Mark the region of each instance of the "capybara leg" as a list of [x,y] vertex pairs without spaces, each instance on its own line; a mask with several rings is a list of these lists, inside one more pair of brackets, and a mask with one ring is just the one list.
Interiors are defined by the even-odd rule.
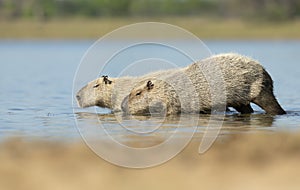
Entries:
[[249,103],[248,105],[244,105],[234,106],[234,110],[235,109],[242,114],[249,114],[254,112],[251,106],[250,105]]
[[273,94],[273,93],[265,91],[261,91],[259,95],[253,100],[253,103],[257,104],[259,106],[268,114],[277,115],[281,115],[286,114],[286,113],[279,104],[274,95]]

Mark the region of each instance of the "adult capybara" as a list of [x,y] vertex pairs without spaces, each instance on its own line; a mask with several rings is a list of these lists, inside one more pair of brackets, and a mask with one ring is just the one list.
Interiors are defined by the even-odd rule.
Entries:
[[[270,76],[262,66],[256,61],[250,58],[236,54],[222,54],[216,55],[192,64],[190,66],[172,71],[167,75],[152,76],[144,79],[137,83],[128,96],[125,97],[122,103],[122,110],[131,114],[163,113],[170,114],[194,112],[207,113],[211,112],[212,108],[221,107],[227,108],[232,107],[241,113],[253,113],[250,102],[257,104],[269,114],[285,114],[285,112],[278,103],[273,93],[273,82]],[[214,63],[221,71],[221,78],[223,82],[214,82],[214,70],[208,67]],[[217,89],[223,87],[222,91],[225,96],[225,103],[220,101],[216,97],[220,96],[216,90],[212,93],[211,89],[212,85],[220,85],[215,88]]]
[[145,78],[154,77],[160,75],[160,74],[167,75],[169,74],[171,70],[162,71],[151,73],[141,77],[130,77],[110,78],[107,76],[103,76],[92,81],[78,91],[76,95],[77,101],[79,106],[85,108],[83,107],[97,106],[110,109],[115,112],[122,111],[121,106],[122,100],[128,95],[135,84]]

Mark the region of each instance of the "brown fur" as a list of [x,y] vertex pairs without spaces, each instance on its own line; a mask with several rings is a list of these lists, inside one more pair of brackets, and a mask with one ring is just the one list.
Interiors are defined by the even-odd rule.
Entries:
[[[129,95],[122,101],[122,109],[127,112],[133,114],[144,114],[158,112],[169,114],[174,114],[184,112],[198,112],[203,113],[211,112],[212,108],[219,107],[223,108],[232,107],[238,111],[245,114],[254,112],[249,103],[251,102],[257,104],[269,114],[285,114],[285,112],[278,103],[273,93],[273,82],[270,76],[262,66],[256,61],[247,57],[236,54],[220,54],[200,61],[185,68],[173,71],[167,75],[162,75],[147,78],[141,81],[134,87]],[[226,97],[225,106],[222,102],[218,102],[218,93],[211,94],[211,84],[216,85],[216,89],[221,88],[225,86],[223,90]],[[223,76],[223,82],[218,83],[218,79],[213,78],[213,74],[218,71],[212,69],[211,64],[216,64],[221,71]],[[150,89],[146,85],[150,80],[154,87]],[[188,78],[192,86],[188,85]]]

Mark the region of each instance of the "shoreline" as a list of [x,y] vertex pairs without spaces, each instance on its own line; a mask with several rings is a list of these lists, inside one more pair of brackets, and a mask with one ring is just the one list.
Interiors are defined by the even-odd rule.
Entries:
[[183,28],[194,34],[201,39],[214,40],[239,40],[243,39],[250,40],[256,39],[277,40],[287,40],[300,39],[300,20],[297,20],[285,22],[258,22],[244,21],[236,19],[223,20],[219,19],[191,17],[171,17],[169,18],[106,18],[92,19],[78,18],[55,20],[51,20],[44,22],[33,20],[15,20],[11,21],[5,20],[0,20],[0,40],[7,39],[93,39],[98,38],[118,28],[123,26],[140,22],[162,22],[172,24]]
[[1,161],[0,166],[0,189],[18,189],[31,190],[40,189],[41,182],[45,189],[56,189],[63,186],[65,190],[72,189],[82,189],[84,183],[84,188],[89,189],[99,189],[100,186],[104,189],[118,189],[122,188],[135,190],[144,188],[149,189],[155,189],[159,188],[168,189],[178,189],[178,187],[190,189],[222,189],[229,190],[242,189],[246,187],[250,189],[269,189],[278,190],[283,188],[288,189],[297,189],[300,184],[299,179],[300,133],[293,134],[279,133],[271,134],[255,134],[233,135],[229,138],[217,141],[214,144],[205,154],[198,154],[199,141],[191,141],[188,146],[174,158],[163,164],[145,169],[131,169],[115,166],[103,160],[94,153],[82,142],[78,142],[67,144],[63,144],[55,142],[35,141],[27,142],[21,139],[10,139],[0,144],[1,151],[0,156]]

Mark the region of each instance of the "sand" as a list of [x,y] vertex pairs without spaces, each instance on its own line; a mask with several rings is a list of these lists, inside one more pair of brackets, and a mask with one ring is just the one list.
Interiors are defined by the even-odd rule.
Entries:
[[[102,18],[96,19],[87,19],[79,18],[50,20],[46,22],[43,22],[35,20],[0,20],[0,39],[81,39],[97,39],[120,27],[140,22],[160,22],[172,24],[183,28],[193,33],[201,39],[266,39],[300,39],[300,19],[296,19],[292,21],[284,22],[254,22],[238,19],[216,19],[194,16],[189,17],[165,17],[153,18],[131,17]],[[135,37],[146,37],[147,29],[145,32],[140,36]],[[167,39],[170,36],[166,35]]]
[[199,143],[197,140],[192,141],[187,148],[174,158],[162,165],[146,169],[131,169],[119,167],[111,164],[100,158],[94,153],[82,142],[63,143],[59,142],[47,142],[40,140],[32,140],[16,138],[9,139],[0,144],[0,190],[41,190],[52,190],[61,189],[65,190],[94,189],[126,189],[130,190],[141,189],[145,190],[156,189],[220,189],[225,190],[246,189],[270,189],[274,190],[281,189],[300,189],[300,134],[272,133],[270,134],[246,134],[232,135],[218,140],[205,154],[199,155],[197,151]]

